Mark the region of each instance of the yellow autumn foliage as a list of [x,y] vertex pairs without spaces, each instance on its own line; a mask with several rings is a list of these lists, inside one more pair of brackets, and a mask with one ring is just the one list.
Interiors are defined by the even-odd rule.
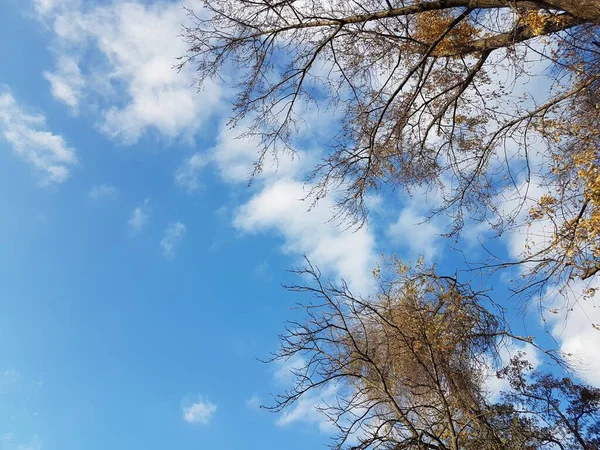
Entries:
[[445,54],[451,53],[464,44],[480,37],[481,33],[481,28],[476,27],[467,21],[462,21],[449,31],[447,30],[455,19],[449,12],[443,11],[429,11],[418,15],[416,18],[414,37],[416,40],[429,46],[435,42],[447,32],[446,36],[436,45],[435,53]]

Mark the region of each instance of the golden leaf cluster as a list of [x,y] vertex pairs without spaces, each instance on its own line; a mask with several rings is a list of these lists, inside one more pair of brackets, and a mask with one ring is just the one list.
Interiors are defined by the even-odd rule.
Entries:
[[574,268],[584,279],[590,268],[597,266],[600,255],[600,149],[597,144],[600,131],[584,121],[569,123],[546,119],[543,130],[547,138],[555,142],[562,151],[554,155],[555,165],[551,172],[554,194],[544,194],[529,212],[530,223],[541,220],[548,220],[556,226],[554,236],[549,246],[549,252],[554,253],[562,260],[564,266]]
[[[434,405],[444,401],[457,406],[464,402],[470,402],[470,395],[462,396],[481,383],[472,365],[477,363],[474,353],[479,353],[486,345],[486,339],[494,340],[495,321],[488,318],[480,307],[476,298],[460,290],[450,281],[444,282],[426,275],[413,277],[415,272],[398,262],[398,272],[402,281],[380,296],[373,306],[378,312],[370,319],[364,318],[355,336],[363,336],[360,345],[365,347],[370,359],[379,369],[374,371],[363,357],[356,359],[350,370],[363,374],[361,388],[377,399],[380,394],[378,380],[383,376],[392,395],[402,402],[411,402],[416,398]],[[354,340],[348,347],[356,345]]]
[[445,54],[455,52],[460,46],[477,38],[480,37],[481,31],[472,24],[465,20],[462,21],[448,32],[448,28],[455,19],[449,12],[443,11],[429,11],[417,15],[415,29],[413,37],[418,41],[429,46],[435,42],[446,33],[446,35],[437,45],[434,53]]
[[527,25],[533,31],[534,35],[544,35],[549,25],[560,23],[567,18],[563,15],[559,15],[537,9],[528,10],[521,15],[520,23],[523,25]]

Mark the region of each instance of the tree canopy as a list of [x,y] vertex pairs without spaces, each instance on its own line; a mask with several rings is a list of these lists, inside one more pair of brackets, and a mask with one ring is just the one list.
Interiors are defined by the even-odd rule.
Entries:
[[394,260],[388,277],[379,276],[379,292],[365,298],[354,295],[346,285],[336,285],[323,280],[319,271],[309,263],[299,272],[307,278],[307,284],[289,287],[312,298],[305,308],[308,316],[301,321],[289,323],[276,359],[298,358],[303,363],[294,369],[295,383],[292,389],[276,398],[275,410],[286,408],[310,391],[334,388],[336,398],[320,407],[339,431],[335,444],[336,448],[364,449],[368,448],[450,450],[570,449],[595,450],[600,444],[600,389],[578,384],[568,377],[558,378],[551,374],[531,371],[532,367],[519,354],[497,374],[511,386],[499,401],[491,400],[485,382],[489,375],[490,361],[495,359],[504,339],[529,340],[510,333],[501,312],[484,293],[474,291],[450,277],[439,277],[433,269],[420,264],[413,268]]
[[[489,222],[497,234],[528,220],[552,227],[553,238],[522,254],[535,276],[588,279],[600,269],[596,258],[600,252],[597,166],[599,145],[600,1],[592,0],[511,1],[507,0],[367,1],[326,0],[282,1],[213,0],[204,2],[204,11],[191,13],[195,24],[184,31],[190,49],[180,64],[196,64],[199,85],[208,77],[218,76],[226,65],[233,64],[240,73],[232,125],[245,118],[254,122],[247,134],[260,138],[261,151],[256,160],[255,173],[261,170],[265,160],[282,152],[294,152],[291,140],[302,126],[303,102],[326,105],[341,114],[337,129],[332,130],[327,153],[309,176],[314,201],[335,190],[338,213],[362,225],[367,216],[366,195],[386,186],[408,190],[425,185],[439,190],[443,203],[430,214],[444,214],[453,221],[448,234],[459,234],[466,219]],[[515,199],[512,209],[499,208],[498,201],[508,190]],[[519,88],[526,83],[542,83],[530,93]],[[532,201],[530,192],[534,187],[545,192]],[[522,209],[531,209],[531,214],[523,221]]]
[[[252,123],[243,133],[261,142],[253,173],[259,173],[267,161],[295,151],[294,140],[306,126],[303,116],[307,104],[329,109],[337,118],[321,160],[307,176],[312,201],[334,194],[338,216],[360,227],[368,220],[368,196],[380,190],[395,189],[411,194],[416,188],[435,190],[442,202],[431,207],[430,215],[448,218],[447,236],[459,238],[467,223],[483,224],[498,236],[517,227],[528,235],[520,255],[511,260],[498,259],[479,268],[495,269],[518,265],[526,276],[511,289],[523,294],[541,293],[548,282],[565,289],[575,280],[590,282],[600,270],[600,0],[202,0],[203,10],[189,11],[194,23],[183,30],[190,49],[179,63],[195,65],[199,87],[209,78],[221,76],[232,66],[236,71],[236,94],[231,124]],[[276,409],[288,406],[308,391],[333,384],[339,402],[324,409],[340,429],[339,446],[358,438],[353,448],[418,449],[598,449],[600,391],[554,375],[528,372],[528,363],[516,357],[500,374],[512,388],[499,403],[490,402],[485,389],[485,370],[506,338],[532,343],[532,339],[513,335],[494,301],[455,276],[446,277],[420,263],[412,269],[397,263],[390,280],[379,279],[379,292],[365,299],[353,295],[346,287],[326,284],[311,263],[302,273],[313,278],[313,284],[292,288],[315,295],[321,303],[307,305],[308,321],[291,324],[278,357],[286,358],[299,354],[308,358],[292,391],[280,397]],[[587,288],[581,295],[593,296],[596,290]]]

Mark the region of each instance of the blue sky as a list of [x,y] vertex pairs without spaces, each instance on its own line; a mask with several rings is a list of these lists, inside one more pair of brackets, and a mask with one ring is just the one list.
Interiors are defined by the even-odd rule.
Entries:
[[[300,158],[282,161],[278,171],[269,166],[249,189],[246,184],[256,150],[252,143],[235,139],[237,132],[225,128],[231,96],[228,86],[216,82],[197,94],[193,88],[191,67],[178,74],[170,67],[186,47],[177,37],[184,17],[180,3],[166,1],[3,0],[0,5],[0,211],[0,450],[156,449],[319,448],[327,442],[329,428],[313,409],[314,397],[279,417],[256,408],[289,382],[285,365],[266,365],[256,361],[277,348],[277,337],[297,298],[279,286],[294,279],[287,271],[305,253],[332,277],[345,277],[357,291],[369,291],[369,274],[381,252],[396,252],[411,259],[420,253],[443,264],[456,257],[439,236],[445,224],[435,222],[415,227],[423,218],[423,197],[400,200],[394,194],[382,199],[372,198],[372,224],[352,234],[330,223],[330,200],[326,199],[308,214],[301,174],[315,159],[334,115],[306,111],[307,129],[297,142]],[[584,347],[597,338],[574,326],[556,337],[562,342]],[[474,255],[479,229],[470,234]]]

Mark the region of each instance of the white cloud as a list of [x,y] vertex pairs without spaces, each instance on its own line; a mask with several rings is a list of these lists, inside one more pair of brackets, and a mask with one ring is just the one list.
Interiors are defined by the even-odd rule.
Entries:
[[[589,282],[578,280],[571,280],[568,287],[551,285],[546,288],[541,305],[546,312],[544,318],[554,338],[559,343],[562,353],[569,356],[565,358],[572,366],[577,375],[587,383],[600,387],[600,332],[594,328],[593,324],[600,325],[600,298],[597,294],[590,298],[582,298],[585,287],[600,288],[600,279]],[[526,254],[534,254],[548,245],[554,235],[555,225],[550,219],[532,221],[530,225],[515,228],[505,235],[504,240],[509,255],[516,259]],[[531,207],[537,204],[540,197],[549,190],[538,176],[532,178],[529,184],[521,183],[517,188],[507,189],[498,200],[499,213],[504,214],[519,211],[516,223],[525,223]],[[526,271],[530,265],[524,264],[518,268],[522,271]],[[527,196],[523,202],[525,192]]]
[[[251,138],[239,138],[240,133],[247,130],[243,124],[234,129],[222,125],[216,139],[216,145],[209,151],[205,153],[196,153],[190,157],[185,159],[174,174],[175,184],[185,189],[190,193],[197,192],[202,186],[200,179],[203,170],[210,165],[215,167],[222,180],[228,183],[237,184],[246,184],[250,181],[255,162],[259,155],[259,148]],[[295,157],[283,156],[276,161],[267,159],[261,172],[257,173],[252,181],[256,183],[267,182],[285,178],[294,178],[302,169],[307,167],[314,162],[312,153],[301,152]]]
[[261,398],[255,392],[250,398],[246,399],[245,403],[248,408],[251,409],[255,410],[260,409],[262,402]]
[[200,424],[205,425],[209,424],[217,410],[217,406],[209,401],[199,397],[197,401],[187,404],[182,407],[183,418],[187,423],[194,424]]
[[[566,355],[566,359],[580,378],[592,385],[600,388],[600,330],[595,328],[594,325],[600,327],[600,280],[595,279],[589,283],[578,280],[571,283],[568,290],[564,290],[562,295],[556,295],[551,286],[546,293],[548,302],[544,305],[548,312],[545,314],[545,318],[550,326],[553,337],[560,343],[560,350]],[[594,296],[583,298],[583,291],[587,288],[599,289]]]
[[148,205],[148,199],[146,199],[143,204],[133,209],[128,222],[129,227],[132,232],[136,232],[141,230],[146,224],[149,218],[150,211]]
[[300,200],[307,195],[302,182],[287,179],[281,179],[266,184],[262,190],[237,210],[234,222],[235,227],[247,233],[257,233],[276,232],[284,238],[283,252],[297,254],[305,253],[313,263],[345,279],[353,290],[361,292],[368,290],[372,282],[370,272],[376,262],[374,237],[366,226],[353,232],[331,221],[332,198],[328,197],[320,201],[316,207],[307,212],[310,203]]
[[[216,144],[211,153],[211,159],[216,165],[220,175],[224,181],[231,183],[248,183],[254,168],[253,164],[258,158],[260,150],[256,142],[249,138],[239,138],[240,133],[246,130],[244,123],[233,129],[222,126],[216,140]],[[308,167],[314,162],[312,155],[306,152],[301,152],[293,158],[283,154],[277,161],[267,158],[261,171],[256,177],[255,181],[291,177],[299,173],[303,168]]]
[[443,230],[436,221],[426,221],[426,217],[420,214],[417,209],[410,205],[403,208],[397,221],[388,226],[387,233],[393,243],[400,245],[403,249],[407,250],[409,258],[414,258],[422,255],[428,263],[441,253],[441,235]]
[[[314,164],[319,151],[299,150],[294,157],[283,154],[275,161],[267,158],[262,171],[253,179],[253,186],[259,191],[235,210],[233,222],[237,229],[248,234],[276,233],[283,238],[282,251],[287,254],[297,255],[306,254],[311,261],[325,271],[326,275],[344,278],[353,290],[362,293],[369,289],[372,281],[371,272],[376,262],[374,235],[367,226],[356,231],[348,230],[346,225],[332,221],[335,192],[321,200],[312,209],[310,200],[303,201],[311,187],[298,180],[304,177],[304,172]],[[245,125],[235,130],[222,126],[214,147],[210,153],[210,159],[216,166],[222,179],[226,182],[236,184],[247,184],[259,151],[255,141],[236,138]],[[311,122],[306,125],[310,129],[314,122],[328,122],[327,118],[312,116]]]
[[34,0],[33,2],[34,6],[34,10],[39,14],[43,15],[46,14],[53,9],[54,5],[54,4],[53,0]]
[[333,422],[323,413],[319,409],[335,403],[338,389],[336,385],[331,385],[319,391],[311,392],[304,395],[292,405],[283,411],[275,423],[280,426],[285,426],[300,422],[316,425],[322,433],[326,433],[330,435],[337,430]]
[[52,95],[58,100],[69,106],[74,113],[78,113],[79,103],[81,98],[86,84],[77,62],[74,58],[62,55],[59,58],[56,65],[57,67],[55,72],[44,72],[44,77],[50,82]]
[[[532,254],[543,249],[552,238],[554,231],[554,224],[549,220],[537,220],[528,225],[528,218],[531,207],[538,204],[540,198],[549,191],[540,177],[536,175],[531,177],[529,182],[523,181],[515,187],[508,188],[495,199],[496,207],[501,217],[515,216],[515,222],[522,226],[511,228],[504,238],[504,242],[510,255],[515,259],[523,257],[525,253]],[[522,266],[524,270],[527,265]]]
[[[320,431],[325,432],[330,434],[335,428],[330,419],[318,409],[328,404],[335,404],[335,399],[339,388],[332,384],[320,390],[309,391],[294,403],[288,407],[281,413],[275,423],[280,426],[285,426],[301,422],[317,425]],[[285,360],[280,360],[276,361],[277,367],[273,375],[274,380],[279,384],[288,388],[293,385],[296,378],[293,372],[300,371],[305,366],[306,360],[300,356],[296,356]]]
[[246,183],[249,181],[253,168],[252,164],[256,161],[259,151],[258,147],[251,140],[241,139],[237,138],[239,132],[225,127],[222,127],[217,139],[217,143],[212,153],[212,159],[217,165],[221,177],[224,181],[232,183]]
[[110,185],[104,184],[96,185],[92,186],[88,193],[88,197],[91,199],[96,200],[102,199],[115,196],[120,192],[116,187]]
[[44,115],[25,111],[16,101],[10,92],[6,91],[0,94],[0,132],[4,138],[12,147],[16,154],[34,166],[43,173],[42,184],[61,184],[69,178],[69,170],[77,161],[75,151],[69,147],[64,138],[47,130],[46,119]]
[[65,6],[66,4],[74,2],[71,0],[33,0],[34,11],[42,17],[52,12],[54,9]]
[[277,383],[285,385],[291,385],[295,378],[295,373],[299,371],[306,365],[306,361],[303,357],[299,356],[295,356],[285,359],[281,360],[277,360],[276,364],[276,368],[273,374],[273,378]]
[[196,93],[191,87],[193,80],[193,67],[186,67],[181,73],[173,69],[177,58],[185,53],[187,44],[180,37],[181,25],[186,20],[185,11],[179,2],[159,2],[151,4],[140,1],[114,1],[107,5],[95,6],[85,2],[51,2],[38,0],[35,7],[42,21],[50,24],[54,36],[52,48],[57,52],[57,71],[45,75],[50,81],[55,98],[73,108],[79,106],[83,95],[88,101],[86,105],[100,112],[100,127],[107,135],[126,143],[133,143],[149,131],[156,131],[166,138],[191,137],[218,108],[221,92],[218,85],[208,82],[202,93]]
[[175,222],[177,223],[170,224],[165,231],[164,236],[160,243],[164,256],[168,258],[172,258],[175,254],[175,250],[180,244],[186,231],[186,226],[180,222]]
[[190,193],[198,191],[201,186],[199,179],[200,174],[202,170],[208,163],[207,159],[201,153],[197,153],[185,160],[183,164],[178,168],[175,174],[175,183],[179,186],[185,188]]
[[484,386],[490,400],[495,401],[499,401],[501,392],[510,390],[510,385],[506,379],[498,378],[496,374],[497,370],[508,365],[511,359],[521,353],[523,354],[523,358],[531,364],[532,369],[538,368],[541,363],[539,352],[536,348],[523,342],[512,340],[500,347],[498,356],[500,361],[495,365],[490,362],[486,370],[486,376]]

